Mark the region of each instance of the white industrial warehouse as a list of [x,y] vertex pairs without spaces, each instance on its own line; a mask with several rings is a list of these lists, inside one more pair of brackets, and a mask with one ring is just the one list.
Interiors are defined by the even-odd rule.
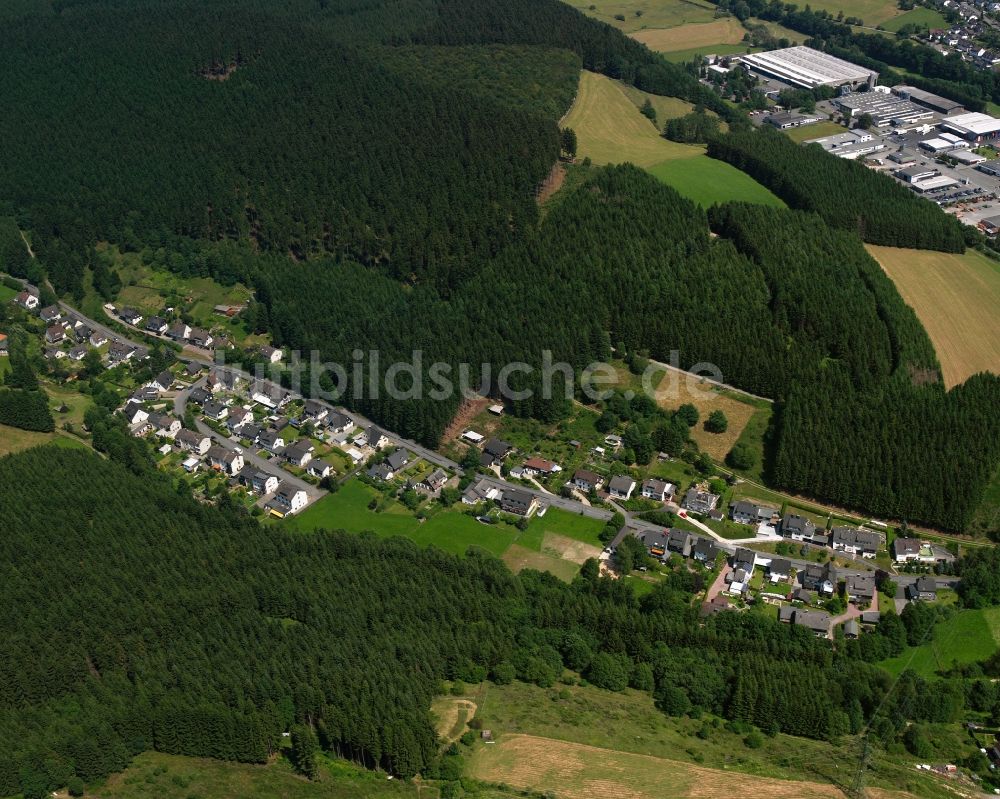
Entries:
[[986,114],[975,112],[971,112],[945,118],[940,125],[941,130],[955,134],[970,142],[980,142],[997,138],[1000,134],[1000,120]]
[[806,46],[795,46],[787,48],[742,56],[742,63],[751,70],[801,88],[811,89],[820,86],[830,86],[837,87],[845,85],[875,84],[878,73]]

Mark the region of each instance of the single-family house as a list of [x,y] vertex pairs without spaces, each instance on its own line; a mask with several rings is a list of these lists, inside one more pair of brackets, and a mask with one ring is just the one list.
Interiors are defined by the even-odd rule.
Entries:
[[731,504],[729,510],[730,519],[736,523],[747,525],[754,525],[771,520],[779,512],[775,508],[743,500],[740,500]]
[[284,350],[267,345],[263,345],[260,349],[260,353],[263,359],[270,363],[277,363],[281,361],[283,357],[283,351]]
[[237,434],[238,434],[241,440],[245,440],[251,442],[251,444],[257,444],[260,436],[264,431],[260,426],[252,423],[244,423],[239,429]]
[[124,307],[119,313],[119,317],[125,322],[130,325],[135,326],[141,322],[143,318],[142,314],[137,309],[130,307]]
[[647,549],[650,556],[659,559],[667,557],[669,542],[669,535],[665,533],[647,533],[640,537]]
[[317,423],[321,422],[329,415],[329,409],[323,404],[311,399],[305,401],[302,415],[304,419]]
[[85,358],[88,351],[88,347],[84,345],[78,345],[70,349],[68,356],[71,360],[77,361],[81,361]]
[[244,459],[242,454],[218,445],[214,445],[208,450],[207,457],[210,467],[218,471],[221,471],[229,475],[237,475],[244,467]]
[[929,601],[934,601],[937,597],[937,583],[933,578],[927,575],[921,575],[916,581],[907,587],[907,597],[912,600]]
[[108,350],[108,358],[110,363],[115,364],[130,360],[134,357],[136,352],[135,348],[128,344],[118,341],[113,341]]
[[668,531],[667,538],[667,548],[670,552],[674,552],[679,554],[686,558],[690,556],[697,541],[697,537],[688,531],[677,528],[672,528]]
[[614,451],[621,449],[623,441],[620,436],[613,434],[609,434],[604,438],[604,443]]
[[147,385],[157,388],[161,393],[169,390],[173,384],[174,380],[172,373],[168,370],[164,370],[151,381]]
[[328,413],[325,419],[325,425],[330,432],[335,434],[345,432],[351,429],[354,425],[354,421],[346,415],[336,411]]
[[58,305],[51,305],[44,308],[39,312],[39,317],[45,322],[51,324],[61,319],[62,313]]
[[321,479],[328,477],[332,472],[332,466],[327,462],[321,459],[311,459],[308,464],[306,471],[311,476]]
[[840,551],[852,555],[859,555],[866,558],[875,558],[882,541],[880,534],[871,531],[842,526],[832,528],[830,536],[830,546],[836,551]]
[[66,351],[59,348],[51,347],[47,347],[44,351],[44,358],[48,360],[58,360],[67,357]]
[[187,337],[191,344],[198,347],[205,348],[209,347],[213,342],[214,340],[211,334],[206,330],[199,328],[190,328],[190,331]]
[[207,453],[211,446],[211,439],[207,436],[200,433],[186,429],[182,429],[176,433],[175,442],[181,449],[187,451],[203,456]]
[[779,609],[779,621],[805,627],[818,637],[827,637],[830,627],[830,616],[827,612],[808,610],[785,605]]
[[183,371],[186,378],[193,378],[199,375],[204,367],[197,361],[189,361],[184,367]]
[[480,461],[483,466],[492,467],[501,463],[507,456],[513,448],[509,443],[496,438],[490,438],[484,446]]
[[756,551],[751,549],[738,547],[735,551],[733,558],[733,570],[743,569],[748,575],[752,574],[756,565],[756,559],[757,555]]
[[288,463],[299,468],[307,466],[312,459],[315,448],[307,439],[300,439],[286,447],[282,454]]
[[389,439],[381,429],[376,426],[371,426],[365,430],[363,437],[368,446],[374,450],[378,450],[389,444]]
[[229,412],[228,407],[222,403],[214,400],[209,400],[202,405],[202,412],[206,418],[216,421],[221,421],[225,420]]
[[496,500],[500,495],[501,492],[495,487],[487,483],[485,479],[481,479],[469,485],[463,494],[462,499],[463,504],[471,505],[475,505],[483,502]]
[[871,603],[876,593],[876,585],[874,576],[860,575],[849,575],[845,581],[845,591],[848,599],[856,604],[864,604]]
[[410,453],[402,447],[396,449],[386,457],[386,461],[390,467],[394,472],[398,472],[410,462]]
[[178,321],[171,325],[165,334],[170,338],[176,341],[185,341],[189,338],[192,328],[184,322]]
[[387,463],[383,462],[372,466],[366,472],[367,476],[373,479],[385,482],[390,480],[394,477],[395,473]]
[[240,407],[231,410],[226,421],[227,428],[234,433],[238,433],[242,427],[253,422],[254,418],[253,414],[250,410]]
[[848,619],[844,624],[844,636],[848,639],[855,639],[859,637],[860,631],[859,625],[857,619]]
[[562,469],[556,463],[539,457],[532,457],[525,462],[523,466],[523,472],[526,477],[533,477],[539,475],[550,475]]
[[528,492],[515,489],[503,491],[500,501],[501,509],[507,512],[526,517],[534,513],[538,506],[538,500],[534,495]]
[[191,390],[188,396],[188,401],[197,405],[202,406],[207,402],[211,400],[212,396],[210,392],[203,387],[199,386]]
[[174,438],[182,428],[181,421],[175,417],[167,414],[159,413],[154,413],[149,415],[149,421],[156,435],[166,438]]
[[14,300],[16,304],[26,310],[33,310],[37,308],[39,304],[39,299],[37,295],[27,290],[24,290],[17,294]]
[[666,502],[672,499],[676,491],[676,487],[672,484],[668,482],[653,478],[649,478],[644,480],[641,486],[641,496],[661,503]]
[[90,334],[89,341],[92,347],[101,347],[109,341],[107,337],[101,330],[95,330]]
[[57,324],[55,324],[48,327],[45,334],[45,339],[47,343],[52,344],[58,343],[64,340],[66,336],[64,326]]
[[713,540],[703,537],[699,537],[692,551],[692,558],[696,561],[710,566],[714,564],[718,553],[718,548]]
[[785,558],[772,557],[767,568],[768,577],[772,582],[787,581],[791,573],[791,562]]
[[636,487],[636,481],[628,475],[619,475],[614,477],[609,481],[608,488],[608,492],[611,497],[623,500],[629,500],[633,491]]
[[267,506],[268,510],[275,516],[282,517],[296,513],[307,505],[308,499],[305,491],[286,482],[282,482],[278,487],[272,499]]
[[880,611],[876,610],[867,610],[862,612],[860,619],[862,625],[869,626],[873,626],[878,624],[880,620]]
[[250,390],[251,399],[255,402],[273,410],[278,409],[288,402],[290,394],[281,387],[267,381],[257,381],[252,386]]
[[123,408],[122,413],[128,425],[131,426],[147,421],[150,415],[138,402],[130,401]]
[[686,492],[682,505],[685,510],[695,513],[702,514],[707,514],[716,508],[721,496],[698,487],[693,487]]
[[145,330],[151,333],[162,335],[166,333],[168,329],[168,325],[165,319],[158,316],[153,316],[146,320]]
[[417,488],[432,493],[439,491],[443,488],[448,479],[448,475],[442,468],[437,468],[425,476],[421,482],[417,484]]
[[831,596],[837,591],[838,576],[835,568],[832,563],[820,564],[809,564],[801,573],[802,587],[808,590],[815,591],[827,596]]
[[270,429],[261,433],[258,438],[258,444],[264,449],[273,454],[277,454],[285,448],[285,440],[280,431]]
[[787,512],[781,520],[779,532],[783,537],[798,541],[802,541],[811,540],[817,526],[811,520],[801,515]]
[[598,490],[603,484],[603,478],[591,470],[579,469],[574,473],[573,480],[573,485],[580,490],[588,493]]
[[277,476],[263,471],[255,471],[252,475],[250,481],[250,486],[255,493],[262,495],[266,495],[273,492],[277,489],[279,482]]

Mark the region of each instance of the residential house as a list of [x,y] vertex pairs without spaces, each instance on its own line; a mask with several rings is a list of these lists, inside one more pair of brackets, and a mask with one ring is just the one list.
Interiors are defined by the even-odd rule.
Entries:
[[37,295],[27,290],[25,290],[17,294],[14,300],[16,304],[26,310],[33,310],[37,308],[39,304],[39,299]]
[[135,390],[131,396],[131,399],[140,402],[153,402],[158,400],[160,393],[158,389],[152,386],[142,386]]
[[240,407],[231,410],[226,421],[226,426],[231,432],[238,433],[243,426],[253,423],[254,418],[253,414],[250,410]]
[[797,601],[806,604],[812,604],[814,601],[814,593],[804,588],[799,588],[792,591],[790,598],[793,601]]
[[58,360],[67,357],[67,352],[59,348],[49,347],[44,349],[44,357],[48,360]]
[[149,383],[147,385],[157,388],[161,393],[169,390],[173,384],[174,380],[172,373],[168,370],[164,370]]
[[719,495],[711,493],[703,488],[693,487],[686,492],[682,505],[683,508],[691,512],[701,514],[707,514],[715,509],[720,499]]
[[604,438],[604,443],[614,451],[621,449],[623,441],[620,436],[613,434],[609,434]]
[[922,575],[913,583],[907,587],[907,597],[912,600],[929,601],[934,601],[937,597],[937,582],[931,577],[926,575]]
[[500,508],[506,512],[522,516],[529,516],[534,513],[538,506],[538,500],[534,495],[528,492],[514,489],[510,490],[504,490],[500,500]]
[[64,340],[66,336],[64,326],[57,324],[55,324],[48,327],[45,334],[45,339],[47,343],[52,344],[58,343]]
[[862,612],[860,619],[861,619],[861,624],[867,626],[873,626],[878,624],[880,620],[880,611],[876,610],[867,610]]
[[277,454],[285,448],[285,440],[280,431],[274,430],[267,430],[259,435],[257,443],[264,449],[273,454]]
[[641,496],[662,503],[672,500],[676,490],[675,486],[668,482],[653,478],[644,480],[641,486]]
[[587,493],[598,490],[603,484],[603,478],[594,472],[584,469],[580,469],[575,472],[573,479],[573,485],[577,488]]
[[286,461],[292,465],[300,468],[307,466],[312,459],[315,448],[307,439],[300,439],[286,447],[282,454]]
[[842,526],[832,528],[830,536],[830,545],[832,549],[854,555],[860,555],[866,558],[875,558],[882,541],[881,536],[875,532]]
[[495,500],[502,494],[497,488],[489,484],[484,479],[481,479],[469,485],[463,494],[462,499],[463,504],[471,505],[475,505],[483,502]]
[[496,438],[490,438],[484,446],[480,461],[483,466],[492,467],[500,464],[507,456],[513,448],[510,444]]
[[233,370],[223,369],[214,369],[206,380],[206,384],[210,390],[214,393],[221,391],[234,391],[239,388],[243,380],[242,376],[237,372]]
[[137,424],[145,422],[149,419],[149,414],[138,402],[130,401],[123,408],[122,413],[127,423],[130,427]]
[[756,551],[746,548],[736,548],[733,558],[733,570],[743,569],[748,575],[752,574],[756,565]]
[[702,563],[710,567],[715,563],[718,552],[718,548],[713,540],[707,538],[701,537],[697,541],[692,551],[692,556],[695,561]]
[[39,313],[39,317],[45,322],[51,324],[61,319],[62,315],[61,311],[58,305],[52,305],[42,309]]
[[124,307],[119,313],[120,318],[129,325],[136,326],[142,321],[143,317],[141,313],[137,309],[129,307]]
[[225,420],[229,412],[227,406],[220,402],[213,400],[208,400],[202,407],[202,412],[206,418],[216,421],[221,421]]
[[410,453],[401,447],[396,449],[387,456],[386,461],[393,471],[398,472],[410,462]]
[[279,484],[273,498],[267,505],[268,510],[275,516],[282,517],[296,513],[304,507],[308,501],[306,492],[286,482]]
[[92,347],[101,347],[109,341],[107,337],[101,330],[95,330],[90,334],[89,341]]
[[190,336],[192,328],[184,322],[178,321],[171,325],[168,329],[166,335],[170,338],[176,341],[186,341]]
[[149,415],[149,421],[156,435],[166,438],[174,438],[182,427],[180,420],[168,414],[154,413]]
[[188,396],[188,401],[195,404],[202,406],[212,398],[211,393],[201,386],[199,386],[192,389]]
[[242,454],[218,445],[213,445],[208,451],[207,456],[210,466],[217,471],[221,471],[229,475],[237,475],[244,467],[244,458]]
[[771,582],[787,581],[791,573],[791,563],[788,559],[775,557],[771,559],[767,569],[768,576]]
[[245,423],[239,428],[238,433],[241,440],[245,440],[251,442],[251,444],[257,444],[261,435],[264,431],[258,425],[250,423]]
[[207,436],[200,433],[186,429],[182,429],[176,433],[175,442],[181,449],[203,456],[207,453],[211,446],[211,439]]
[[373,479],[383,481],[389,481],[394,477],[395,473],[391,467],[385,462],[371,466],[366,472],[367,476]]
[[332,433],[342,433],[347,431],[354,427],[354,421],[349,417],[339,412],[333,411],[328,414],[325,419],[325,424],[328,430]]
[[686,558],[690,556],[694,547],[697,542],[698,538],[688,531],[677,528],[672,528],[668,531],[667,538],[667,548],[670,552],[674,552],[679,554]]
[[636,481],[628,475],[619,475],[614,477],[609,481],[608,488],[608,492],[611,497],[623,500],[629,500],[633,491],[636,487]]
[[860,631],[859,625],[857,619],[849,619],[844,624],[844,636],[848,639],[855,639],[859,637]]
[[323,404],[311,399],[305,401],[303,412],[303,418],[316,423],[322,422],[329,415],[329,409]]
[[263,359],[273,364],[281,361],[283,357],[283,350],[279,348],[275,348],[268,345],[263,345],[260,349],[260,353]]
[[108,358],[110,363],[115,364],[130,360],[134,357],[136,352],[135,348],[128,344],[118,341],[114,341],[110,346],[108,350]]
[[254,492],[262,495],[266,495],[275,491],[278,487],[279,481],[275,475],[261,471],[255,471],[251,477],[250,486]]
[[81,361],[85,358],[89,348],[83,345],[78,345],[78,346],[71,348],[68,355],[71,360],[77,361]]
[[561,471],[561,467],[557,464],[551,461],[538,457],[532,457],[526,461],[523,467],[524,476],[533,477],[537,475],[549,475]]
[[363,437],[368,446],[375,450],[379,450],[383,447],[389,445],[389,440],[382,430],[376,426],[371,426],[365,430]]
[[186,378],[193,378],[200,374],[203,368],[201,364],[195,361],[191,361],[186,364],[183,371]]
[[777,509],[744,500],[740,500],[731,504],[729,510],[730,519],[736,523],[747,525],[755,525],[769,521],[779,513]]
[[826,637],[829,633],[831,618],[827,612],[808,610],[785,605],[779,609],[779,621],[805,627],[818,637]]
[[265,381],[257,381],[252,386],[250,390],[250,394],[253,401],[266,407],[273,410],[280,408],[287,403],[290,398],[290,393],[275,384]]
[[168,329],[168,323],[162,318],[157,316],[153,316],[146,320],[145,330],[151,333],[162,335],[166,333]]
[[420,489],[432,493],[440,491],[444,486],[448,479],[448,475],[442,468],[436,468],[423,479],[416,487]]
[[82,343],[88,341],[94,332],[91,328],[78,319],[73,324],[73,331],[78,341]]
[[783,537],[798,541],[811,541],[816,528],[816,526],[811,520],[801,515],[787,512],[780,522],[780,533]]
[[809,564],[801,573],[802,587],[808,590],[816,591],[827,596],[831,596],[837,591],[838,577],[835,566],[831,563],[821,564]]
[[313,459],[309,461],[306,471],[308,475],[321,479],[328,477],[332,472],[332,468],[330,464],[321,459]]
[[873,601],[876,591],[875,579],[873,576],[857,575],[849,575],[845,582],[845,592],[849,600],[857,604],[869,604]]
[[666,557],[669,550],[669,535],[664,533],[647,533],[639,537],[645,545],[650,556],[658,559],[662,559]]
[[190,328],[189,334],[187,337],[191,344],[197,347],[206,348],[210,346],[214,340],[211,334],[206,330],[199,328]]

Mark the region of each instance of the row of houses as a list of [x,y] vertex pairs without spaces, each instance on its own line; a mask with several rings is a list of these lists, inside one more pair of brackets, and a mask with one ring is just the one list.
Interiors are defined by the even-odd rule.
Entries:
[[714,564],[719,550],[714,540],[710,538],[696,535],[689,531],[671,527],[663,532],[637,532],[633,533],[646,546],[648,554],[652,557],[665,562],[673,554],[677,554],[685,558],[691,558],[700,563],[710,566]]
[[[625,500],[631,499],[634,491],[639,487],[639,496],[662,503],[672,501],[676,493],[676,486],[668,482],[654,478],[649,478],[643,481],[641,487],[630,475],[616,475],[607,482],[607,493],[611,498]],[[585,469],[580,469],[575,472],[570,484],[575,488],[586,493],[598,492],[605,487],[605,479],[593,471]]]
[[493,502],[497,503],[502,511],[524,517],[529,517],[539,510],[541,506],[536,495],[526,490],[509,488],[498,488],[481,477],[468,486],[462,496],[462,503],[474,506],[482,503]]

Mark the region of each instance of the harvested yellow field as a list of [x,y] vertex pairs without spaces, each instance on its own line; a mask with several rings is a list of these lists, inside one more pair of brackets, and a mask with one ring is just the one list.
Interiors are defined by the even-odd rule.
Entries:
[[[684,384],[683,378],[678,384],[683,388],[678,397],[677,391],[668,389],[671,384],[670,375],[665,375],[657,391],[656,398],[659,405],[668,410],[675,410],[683,404],[692,404],[699,410],[699,421],[691,431],[691,437],[702,451],[706,452],[714,461],[721,462],[729,452],[758,408],[740,401],[728,394],[718,390],[711,389],[707,384],[696,391],[683,390]],[[721,409],[728,421],[728,429],[722,433],[710,433],[704,429],[704,422],[712,412]]]
[[543,536],[542,547],[543,553],[550,554],[557,558],[581,565],[589,558],[598,558],[602,550],[596,546],[565,536],[546,531]]
[[470,764],[471,774],[478,779],[493,783],[505,783],[520,789],[543,792],[550,791],[562,799],[713,799],[731,794],[735,783],[740,784],[740,793],[749,796],[766,796],[772,799],[828,799],[844,796],[835,786],[808,782],[781,780],[706,768],[651,756],[627,753],[553,739],[521,734],[502,735],[496,744],[478,748]]
[[468,699],[448,697],[441,697],[433,701],[431,711],[435,721],[435,728],[438,736],[446,743],[450,743],[459,739],[468,728],[468,722],[476,715],[477,705]]
[[525,569],[532,569],[540,571],[547,571],[569,583],[576,575],[579,570],[579,564],[556,555],[533,550],[519,544],[511,544],[501,558],[513,572],[517,573]]
[[894,282],[905,302],[913,308],[929,335],[941,364],[945,385],[950,388],[961,383],[976,372],[987,371],[1000,374],[1000,265],[972,249],[962,255],[868,245],[868,250]]
[[723,44],[738,44],[743,41],[746,31],[738,20],[730,17],[697,24],[691,24],[673,28],[641,30],[629,35],[654,51],[663,52],[681,51]]
[[578,141],[577,158],[589,157],[596,164],[622,163],[627,162],[644,167],[677,158],[692,158],[704,153],[704,147],[674,143],[662,138],[654,126],[625,95],[619,84],[606,77],[583,70],[575,102],[562,124],[576,131]]

